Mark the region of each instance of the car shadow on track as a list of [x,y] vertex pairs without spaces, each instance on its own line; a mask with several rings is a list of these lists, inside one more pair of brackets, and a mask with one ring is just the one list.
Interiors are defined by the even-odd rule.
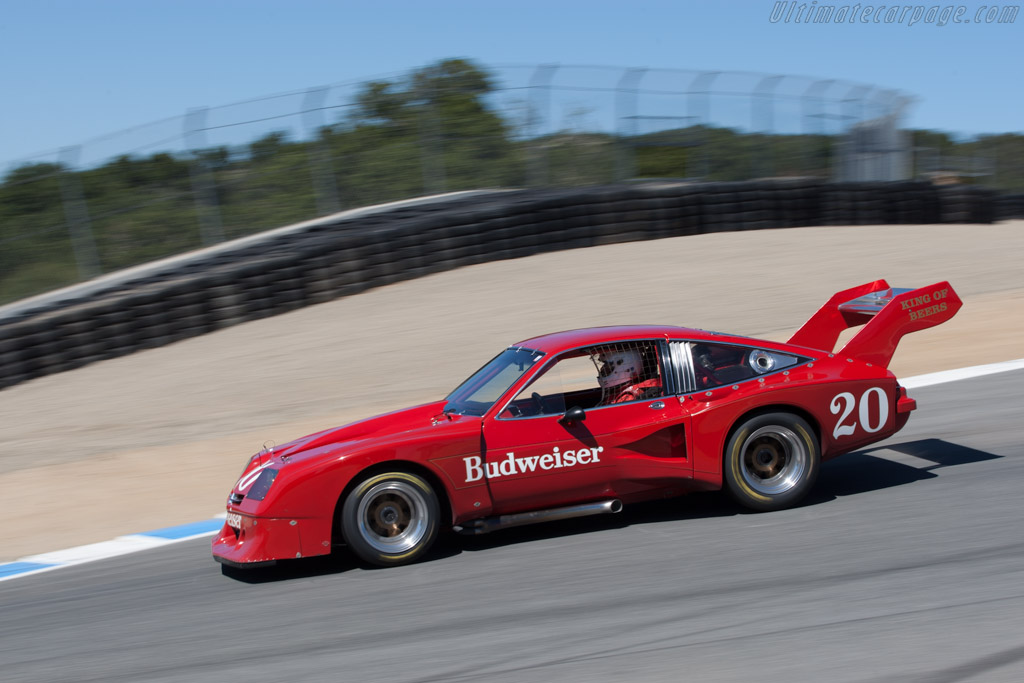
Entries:
[[[903,485],[940,476],[936,471],[944,467],[974,463],[1003,457],[938,439],[924,439],[880,446],[844,455],[823,465],[815,487],[799,507],[819,505],[839,498]],[[477,552],[505,546],[592,533],[638,525],[750,514],[758,514],[740,506],[723,492],[701,492],[679,497],[628,505],[619,514],[600,515],[512,528],[481,536],[461,536],[452,532],[442,533],[424,562],[436,561],[466,552]],[[381,570],[358,564],[342,546],[329,556],[282,561],[273,566],[250,569],[239,569],[222,565],[222,574],[238,581],[253,584],[275,582],[348,572],[354,569]],[[900,455],[912,457],[911,464],[897,461]]]
[[[904,485],[939,476],[935,471],[941,468],[995,459],[1001,456],[937,439],[923,439],[894,444],[889,443],[844,455],[823,465],[815,487],[798,507],[818,505],[843,497]],[[742,507],[724,492],[703,492],[651,502],[627,505],[620,514],[589,517],[514,528],[483,536],[461,537],[455,540],[464,550],[477,551],[518,543],[569,536],[637,525],[761,513]],[[913,465],[886,459],[899,454],[913,457]]]
[[985,461],[1004,457],[939,439],[922,439],[899,443],[888,443],[841,456],[823,464],[816,486],[803,502],[804,506],[820,504],[842,497],[904,485],[940,476],[935,472],[941,468]]
[[683,496],[627,505],[618,513],[592,516],[504,529],[493,533],[475,536],[453,536],[449,542],[458,545],[461,551],[476,552],[505,546],[557,538],[562,538],[655,523],[732,516],[743,513],[743,509],[726,496],[718,492],[700,492]]
[[254,584],[268,583],[342,573],[358,568],[356,562],[341,548],[330,555],[299,559],[279,561],[268,565],[245,568],[221,565],[222,575],[243,583]]

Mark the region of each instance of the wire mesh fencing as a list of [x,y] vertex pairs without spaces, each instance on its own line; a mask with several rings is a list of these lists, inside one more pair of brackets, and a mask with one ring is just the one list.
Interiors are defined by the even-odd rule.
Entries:
[[900,128],[910,98],[897,91],[837,80],[766,74],[562,65],[481,66],[465,60],[447,60],[424,68],[365,81],[320,86],[213,107],[190,108],[188,112],[11,163],[0,189],[0,304],[123,268],[287,224],[348,209],[424,195],[483,188],[595,185],[636,179],[729,180],[793,176],[840,180],[892,180],[906,178],[920,170],[914,140]]

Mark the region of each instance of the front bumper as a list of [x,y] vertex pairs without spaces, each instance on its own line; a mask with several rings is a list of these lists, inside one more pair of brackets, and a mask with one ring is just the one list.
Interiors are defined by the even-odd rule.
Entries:
[[319,520],[257,517],[239,513],[235,510],[228,509],[229,514],[238,514],[241,521],[240,528],[235,528],[225,523],[217,537],[212,542],[212,551],[215,561],[234,566],[253,566],[266,564],[278,560],[301,558],[329,554],[331,550],[331,534],[330,523]]

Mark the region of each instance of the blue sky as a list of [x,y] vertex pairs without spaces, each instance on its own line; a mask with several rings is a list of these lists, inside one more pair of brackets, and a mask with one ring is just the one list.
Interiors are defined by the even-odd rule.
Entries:
[[[0,83],[2,87],[0,168],[11,161],[150,121],[180,115],[191,107],[220,105],[257,96],[397,72],[448,57],[467,57],[485,64],[585,64],[709,70],[737,70],[843,79],[904,90],[917,97],[907,119],[909,125],[961,133],[1024,131],[1024,94],[1020,73],[1024,55],[1024,14],[1010,24],[900,23],[801,24],[769,21],[777,0],[585,2],[572,1],[460,2],[391,0],[386,2],[219,0],[7,0],[0,15]],[[983,2],[966,2],[962,18],[972,18]]]

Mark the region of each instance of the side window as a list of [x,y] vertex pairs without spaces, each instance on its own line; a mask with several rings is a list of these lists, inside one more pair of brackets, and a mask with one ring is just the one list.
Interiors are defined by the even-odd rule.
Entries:
[[569,408],[578,407],[585,409],[659,397],[664,395],[657,342],[629,342],[616,344],[595,346],[569,352],[557,358],[549,368],[520,392],[500,415],[504,418],[562,414]]
[[731,345],[707,343],[692,343],[691,348],[693,363],[693,368],[698,390],[718,386],[737,383],[783,369],[797,364],[805,359],[776,352]]

